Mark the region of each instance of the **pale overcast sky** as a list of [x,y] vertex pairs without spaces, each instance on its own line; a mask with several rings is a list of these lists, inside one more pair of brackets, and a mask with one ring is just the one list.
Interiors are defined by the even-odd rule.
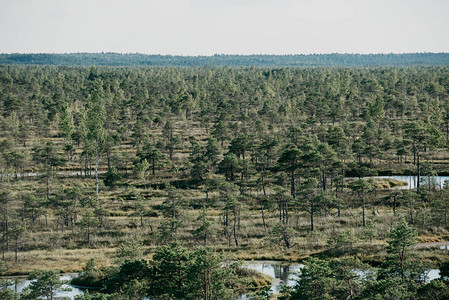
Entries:
[[20,53],[109,52],[186,55],[240,54],[370,53],[449,52],[449,0],[158,0],[0,0],[0,53]]

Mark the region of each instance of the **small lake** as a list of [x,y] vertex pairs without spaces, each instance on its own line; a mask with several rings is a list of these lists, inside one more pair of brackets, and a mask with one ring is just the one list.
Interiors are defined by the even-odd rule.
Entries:
[[[413,189],[417,187],[418,176],[372,176],[370,177],[364,177],[364,179],[377,178],[383,178],[399,180],[407,183],[407,185],[395,187],[392,189],[403,189],[401,190]],[[434,186],[441,189],[444,185],[445,180],[449,181],[449,176],[420,176],[420,181],[421,181],[420,185],[429,185]]]
[[[60,280],[64,282],[60,290],[56,291],[56,297],[67,297],[71,299],[78,295],[81,295],[85,292],[82,289],[72,286],[67,283],[72,279],[79,275],[76,273],[72,273],[70,274],[64,274],[60,276]],[[32,281],[22,277],[16,277],[14,278],[1,278],[4,279],[8,279],[11,284],[8,285],[8,288],[17,292],[22,292],[25,288],[29,286]]]
[[[303,264],[295,263],[288,263],[277,261],[246,261],[243,266],[248,268],[270,276],[273,278],[273,282],[271,288],[272,293],[275,294],[280,293],[281,285],[294,286],[299,278],[299,270],[305,266]],[[429,281],[440,278],[440,269],[431,269],[427,271],[427,281]],[[366,271],[360,270],[356,270],[356,272],[359,276],[363,277]],[[238,299],[251,299],[250,295],[240,295]]]
[[[254,270],[263,274],[271,276],[273,280],[271,288],[272,293],[275,294],[279,293],[282,284],[289,286],[294,286],[299,278],[298,276],[300,269],[305,265],[297,263],[289,263],[278,261],[243,261],[243,267]],[[251,299],[250,297],[244,294],[245,295],[240,295],[238,299]]]
[[441,277],[440,274],[440,270],[438,269],[431,269],[426,272],[428,272],[427,275],[427,282],[431,281],[435,279],[439,279]]

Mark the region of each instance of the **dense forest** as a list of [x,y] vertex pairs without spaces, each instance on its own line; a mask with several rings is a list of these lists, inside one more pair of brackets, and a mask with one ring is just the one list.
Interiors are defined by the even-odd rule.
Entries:
[[46,65],[69,66],[89,66],[93,65],[102,66],[220,66],[260,66],[264,67],[309,66],[422,66],[426,66],[445,65],[449,64],[449,53],[425,53],[389,54],[320,54],[276,55],[221,55],[217,54],[212,56],[183,56],[161,55],[148,55],[136,53],[121,54],[119,53],[86,53],[52,54],[45,53],[37,54],[0,54],[0,64],[11,65]]
[[[234,262],[244,259],[268,259],[304,262],[297,286],[284,287],[277,299],[449,299],[447,250],[428,246],[449,238],[449,184],[437,185],[432,176],[449,174],[449,66],[357,67],[262,67],[250,66],[142,67],[23,66],[1,65],[0,70],[0,271],[4,274],[28,274],[37,281],[21,296],[2,288],[0,295],[6,299],[50,297],[59,285],[57,272],[81,272],[77,283],[102,288],[97,294],[85,294],[80,299],[234,299],[241,290],[256,289],[252,299],[270,299],[269,290],[256,288],[269,283]],[[215,56],[207,59],[189,58],[107,54],[102,59],[90,54],[51,55],[3,55],[0,62],[73,64],[98,63],[149,65],[173,64],[178,65],[228,64],[295,65],[358,65],[447,64],[448,54],[274,56]],[[374,175],[417,175],[417,188],[397,190],[404,182]],[[439,267],[441,278],[428,283],[425,271]]]

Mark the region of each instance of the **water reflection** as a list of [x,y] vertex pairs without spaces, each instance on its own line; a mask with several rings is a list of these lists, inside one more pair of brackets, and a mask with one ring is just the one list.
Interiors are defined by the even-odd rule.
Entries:
[[[248,261],[243,263],[243,267],[245,267],[270,276],[273,278],[273,282],[271,288],[272,293],[275,294],[280,293],[281,285],[294,286],[299,278],[298,276],[300,269],[305,266],[302,264],[291,264],[283,262],[277,261]],[[246,295],[240,295],[238,299],[250,299],[250,297]]]
[[[300,269],[305,266],[302,264],[290,264],[278,261],[246,261],[243,266],[248,268],[270,276],[273,278],[273,282],[271,288],[272,293],[275,294],[280,293],[281,285],[294,286],[299,278]],[[439,269],[431,269],[427,271],[427,282],[441,277]],[[357,275],[361,277],[365,277],[368,273],[373,271],[358,270],[354,270]],[[237,299],[251,299],[250,295],[240,295]],[[443,246],[449,247],[449,244]]]
[[[393,187],[393,189],[400,189],[405,190],[410,189],[414,189],[417,187],[418,177],[416,176],[374,176],[370,177],[366,177],[366,179],[375,178],[382,178],[399,180],[407,183],[407,185],[401,186]],[[431,185],[429,186],[436,187],[442,189],[444,186],[445,181],[449,181],[449,176],[420,176],[420,185],[426,186]]]
[[441,245],[440,248],[440,249],[449,250],[449,244],[443,244],[445,245]]
[[[65,297],[71,299],[78,295],[83,295],[83,290],[66,283],[78,275],[76,272],[71,274],[65,274],[60,276],[60,280],[64,282],[60,289],[55,294],[56,298],[61,298]],[[31,281],[23,277],[16,277],[14,278],[4,278],[1,280],[8,280],[8,288],[17,292],[21,293],[24,289],[30,285]]]
[[435,279],[439,279],[441,277],[440,272],[440,270],[438,269],[431,269],[427,271],[427,282],[429,282]]
[[[273,281],[271,288],[272,293],[275,294],[280,293],[281,285],[294,286],[299,278],[299,270],[305,266],[302,264],[290,264],[278,261],[248,261],[242,266],[251,269],[272,277]],[[65,297],[71,299],[78,295],[83,295],[83,290],[65,283],[61,288],[61,290],[56,293],[56,297],[59,298]],[[25,278],[16,277],[14,278],[9,278],[9,283],[8,288],[17,292],[21,292],[32,282]],[[428,281],[440,278],[440,273],[439,269],[429,269],[427,275]],[[72,279],[77,276],[77,272],[70,274],[65,274],[60,276],[61,281],[68,282]],[[363,277],[367,271],[359,270],[355,270],[357,275]],[[239,295],[238,299],[252,299],[249,295]],[[443,245],[445,249],[448,249],[449,245]]]

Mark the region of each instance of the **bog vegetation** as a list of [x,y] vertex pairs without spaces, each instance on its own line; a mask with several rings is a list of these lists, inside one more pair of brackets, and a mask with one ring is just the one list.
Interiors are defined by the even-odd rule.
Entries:
[[[441,265],[447,258],[447,250],[413,246],[417,243],[445,241],[448,235],[449,187],[435,185],[427,176],[449,174],[449,67],[443,67],[308,68],[224,67],[88,67],[0,66],[0,229],[1,273],[6,274],[28,274],[34,269],[33,277],[52,282],[53,271],[84,271],[79,281],[103,287],[104,294],[85,295],[83,299],[133,299],[145,297],[160,299],[225,299],[235,297],[237,290],[252,285],[241,278],[256,275],[224,262],[241,259],[308,260],[296,288],[285,289],[281,295],[284,299],[365,298],[406,299],[448,294],[445,278],[426,284],[424,270]],[[411,190],[392,189],[403,183],[393,180],[369,179],[370,175],[418,175],[418,188]],[[52,297],[52,292],[36,292],[31,288],[22,297]],[[378,267],[361,279],[353,270]],[[255,297],[270,297],[263,289]],[[3,290],[11,298],[14,293]]]

